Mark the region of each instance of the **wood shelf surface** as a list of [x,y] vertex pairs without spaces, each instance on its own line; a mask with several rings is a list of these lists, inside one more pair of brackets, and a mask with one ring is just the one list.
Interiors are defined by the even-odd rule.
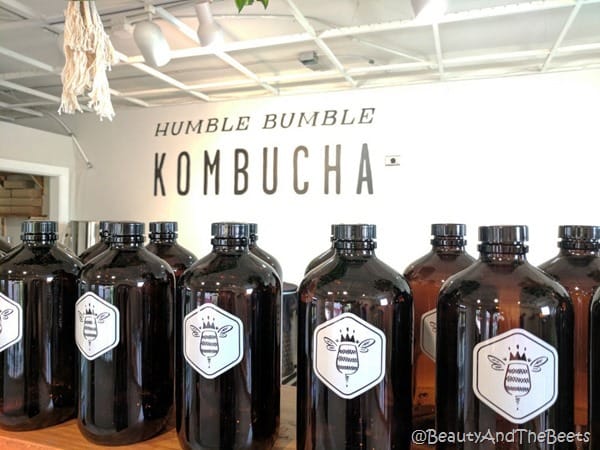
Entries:
[[[176,450],[181,448],[177,438],[176,431],[172,429],[151,439],[133,445],[112,447],[95,445],[86,440],[79,431],[75,419],[55,426],[33,431],[11,432],[0,429],[0,450],[87,450],[112,448],[117,449],[154,450]],[[281,413],[279,437],[273,450],[296,450],[295,439],[295,433],[296,391],[294,387],[288,386],[281,386]]]

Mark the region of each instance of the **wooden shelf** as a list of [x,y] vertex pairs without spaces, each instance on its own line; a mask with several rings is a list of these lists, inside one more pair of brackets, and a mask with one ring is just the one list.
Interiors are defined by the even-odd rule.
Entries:
[[[20,432],[11,432],[0,430],[0,449],[15,450],[72,450],[95,449],[105,449],[110,447],[96,445],[89,442],[80,434],[75,419],[65,423],[39,430]],[[275,445],[274,450],[296,450],[295,437],[296,389],[290,386],[282,386],[281,395],[281,423],[278,441]],[[112,447],[117,449],[156,450],[175,450],[180,448],[175,430],[171,430],[152,439],[130,446]]]

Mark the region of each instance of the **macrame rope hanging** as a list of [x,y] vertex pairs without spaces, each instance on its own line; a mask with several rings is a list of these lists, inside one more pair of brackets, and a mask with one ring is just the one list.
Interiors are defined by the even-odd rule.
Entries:
[[101,20],[93,0],[68,0],[65,12],[64,42],[65,64],[61,75],[63,86],[62,98],[58,113],[72,114],[76,111],[82,111],[77,97],[88,92],[89,101],[87,106],[97,113],[101,120],[106,117],[111,121],[115,114],[111,101],[111,96],[106,71],[111,70],[111,65],[117,62],[116,54],[108,35],[104,30]]

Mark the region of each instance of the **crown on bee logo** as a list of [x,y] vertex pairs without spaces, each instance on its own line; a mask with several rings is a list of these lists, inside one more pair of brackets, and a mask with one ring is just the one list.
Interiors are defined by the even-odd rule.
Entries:
[[527,361],[527,357],[525,352],[526,348],[523,349],[522,353],[519,352],[519,346],[517,343],[516,348],[516,352],[514,353],[510,351],[510,346],[509,349],[509,360],[512,361]]
[[340,342],[349,342],[356,343],[356,340],[354,334],[354,329],[351,336],[350,334],[348,326],[346,329],[346,334],[344,335],[343,331],[340,331]]
[[216,330],[217,328],[215,324],[214,318],[212,318],[212,322],[211,323],[211,319],[208,315],[205,322],[203,319],[202,324],[202,329],[211,329]]
[[88,304],[85,309],[85,314],[88,315],[93,315],[94,313],[94,307],[89,304]]

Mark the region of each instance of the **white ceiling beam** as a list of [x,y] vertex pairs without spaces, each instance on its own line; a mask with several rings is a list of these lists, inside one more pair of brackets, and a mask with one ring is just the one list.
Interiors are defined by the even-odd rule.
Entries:
[[39,14],[34,10],[28,6],[17,0],[0,0],[0,5],[17,14],[27,18],[27,19],[36,18],[40,18]]
[[57,103],[61,103],[61,98],[44,92],[14,83],[10,81],[4,80],[0,80],[0,86],[27,94],[33,96],[51,101]]
[[56,73],[59,69],[33,58],[27,56],[4,47],[0,46],[0,55],[3,55],[37,68],[38,68],[50,73]]
[[311,36],[315,43],[326,56],[334,66],[351,85],[351,86],[356,87],[357,85],[356,81],[351,78],[346,72],[344,67],[329,47],[317,33],[308,20],[296,5],[293,0],[285,0],[291,10],[294,17],[301,27]]
[[209,96],[191,89],[183,83],[143,63],[131,63],[126,55],[120,52],[116,51],[116,55],[121,61],[129,64],[139,70],[158,79],[187,93],[195,97],[205,101],[209,101]]
[[[57,68],[33,58],[27,56],[9,49],[0,46],[0,55],[3,55],[40,69],[51,74],[58,75],[61,73],[61,69]],[[151,106],[142,100],[137,99],[127,96],[122,96],[117,90],[110,90],[114,95],[118,96],[131,103],[146,107]]]
[[21,112],[32,116],[39,117],[43,117],[43,114],[41,112],[37,111],[27,108],[16,105],[9,104],[4,102],[0,102],[0,108],[5,109]]
[[[459,57],[445,57],[443,61],[444,68],[467,68],[474,65],[515,62],[537,60],[541,60],[548,55],[548,49],[535,49],[533,50],[515,51]],[[347,72],[353,76],[362,76],[384,72],[397,73],[405,72],[431,70],[436,68],[435,63],[430,61],[414,62],[380,65],[370,65],[362,67],[349,68]],[[264,80],[271,84],[285,85],[287,83],[328,80],[332,80],[342,77],[336,70],[327,71],[303,72],[291,74],[276,75],[264,77]],[[189,85],[188,88],[193,89],[205,90],[236,89],[252,86],[251,80],[227,80],[220,82],[212,82]],[[556,53],[561,54],[576,54],[596,51],[600,50],[600,43],[561,47]],[[172,93],[175,89],[169,88],[138,90],[125,93],[125,95],[140,96],[148,96]],[[450,74],[445,72],[446,76],[450,78]]]
[[432,24],[432,28],[434,40],[435,50],[437,62],[437,66],[438,72],[440,79],[444,79],[444,62],[441,45],[441,41],[439,29],[439,26],[437,22]]
[[546,71],[550,64],[553,58],[554,58],[566,35],[570,29],[582,6],[583,6],[583,0],[578,0],[571,12],[560,32],[555,42],[548,55],[541,68],[541,72]]

